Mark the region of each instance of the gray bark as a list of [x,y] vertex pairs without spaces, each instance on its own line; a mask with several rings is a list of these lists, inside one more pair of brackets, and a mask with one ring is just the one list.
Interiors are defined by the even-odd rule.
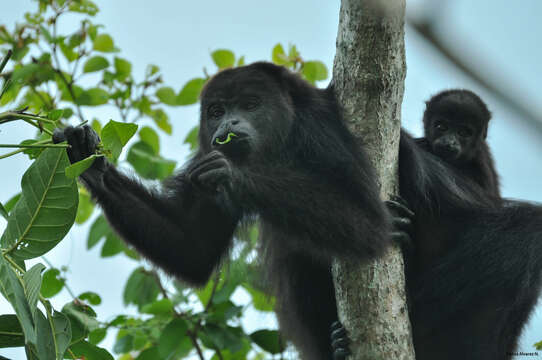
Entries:
[[[339,101],[343,106],[345,119],[353,133],[362,139],[377,173],[382,198],[397,192],[397,165],[401,107],[406,69],[404,47],[404,0],[342,0],[333,73],[334,86]],[[395,245],[380,259],[365,265],[347,262],[334,262],[333,269],[339,314],[351,340],[352,359],[415,359],[405,296],[404,264],[400,249]]]

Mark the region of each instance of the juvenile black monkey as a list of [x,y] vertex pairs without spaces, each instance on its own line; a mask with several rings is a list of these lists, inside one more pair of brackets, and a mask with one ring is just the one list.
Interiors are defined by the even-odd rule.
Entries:
[[[286,69],[269,63],[255,63],[251,65],[223,71],[211,78],[202,91],[198,152],[179,173],[166,181],[161,191],[146,188],[139,182],[119,172],[112,164],[100,158],[80,177],[115,230],[142,254],[170,273],[195,285],[203,285],[228,251],[234,232],[241,221],[258,215],[262,225],[266,268],[273,292],[277,298],[277,311],[281,328],[299,350],[303,359],[330,360],[332,356],[329,340],[329,327],[337,318],[334,291],[329,264],[333,257],[349,257],[362,261],[381,255],[390,242],[390,223],[388,214],[379,197],[373,170],[359,143],[346,128],[332,89],[317,89]],[[72,163],[94,154],[99,138],[89,126],[70,127],[55,133],[55,141],[67,140],[71,147],[67,152]]]
[[462,89],[453,89],[440,92],[427,101],[423,118],[425,137],[416,140],[420,146],[449,163],[465,176],[476,182],[489,194],[500,199],[499,181],[492,156],[486,141],[488,126],[491,115],[486,105],[481,98],[471,91]]

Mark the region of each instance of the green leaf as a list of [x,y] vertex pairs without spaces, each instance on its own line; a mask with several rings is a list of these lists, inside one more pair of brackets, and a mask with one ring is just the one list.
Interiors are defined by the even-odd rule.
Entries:
[[39,297],[41,285],[42,284],[41,273],[45,268],[44,264],[40,263],[36,264],[23,275],[23,279],[25,292],[28,303],[34,315],[37,310],[37,304]]
[[159,72],[160,70],[160,69],[157,65],[151,64],[149,64],[146,69],[145,76],[148,77],[149,77]]
[[185,144],[189,144],[191,152],[197,149],[198,148],[199,140],[199,126],[194,126],[196,127],[192,128],[185,138],[184,143]]
[[78,297],[81,301],[82,300],[86,301],[92,305],[97,305],[101,304],[101,297],[96,293],[92,292],[88,291],[90,292],[85,292],[79,295]]
[[171,87],[162,87],[157,90],[155,94],[160,101],[165,104],[172,106],[176,106],[177,102],[176,95],[174,91]]
[[248,291],[252,298],[252,304],[256,310],[267,312],[271,312],[274,311],[275,303],[275,298],[260,291],[245,283],[242,286]]
[[233,52],[229,50],[221,49],[211,52],[211,56],[214,62],[217,66],[219,69],[230,68],[228,67],[233,67],[235,63],[235,56]]
[[137,360],[154,360],[159,359],[161,358],[158,349],[158,347],[152,347],[146,349],[140,353],[136,359]]
[[105,328],[100,328],[90,332],[88,336],[89,340],[90,343],[96,345],[102,341],[105,337],[107,334],[107,329]]
[[153,153],[154,155],[158,155],[160,151],[160,142],[158,134],[151,128],[146,126],[142,128],[139,132],[139,136],[142,141],[148,145],[153,149]]
[[116,73],[116,77],[120,80],[124,80],[125,79],[131,75],[132,66],[130,62],[127,60],[118,57],[114,57],[114,65]]
[[56,360],[62,360],[64,354],[70,343],[72,337],[70,321],[63,313],[56,311],[53,312],[52,322],[53,328],[54,326],[53,333],[55,338],[56,350]]
[[19,200],[22,194],[20,193],[19,193],[15,195],[6,202],[4,206],[6,211],[7,211],[9,214]]
[[173,311],[173,306],[172,301],[166,298],[162,299],[158,300],[146,305],[145,305],[141,308],[141,312],[147,314],[151,314],[155,315],[160,314],[165,314],[172,313]]
[[70,11],[82,13],[87,14],[91,16],[94,16],[99,10],[99,9],[92,1],[88,0],[79,0],[70,3],[69,8]]
[[101,56],[95,56],[93,57],[92,57],[86,61],[83,67],[83,72],[86,73],[94,72],[99,71],[105,69],[109,67],[109,62],[105,57]]
[[73,163],[67,167],[66,166],[65,173],[66,177],[71,179],[75,179],[79,176],[93,164],[95,160],[98,156],[94,154],[84,159],[77,162]]
[[64,110],[62,109],[57,109],[48,113],[47,118],[51,120],[56,121],[62,117],[64,112]]
[[214,348],[223,349],[229,349],[233,353],[239,351],[243,346],[242,340],[243,334],[242,330],[239,328],[228,326],[220,326],[213,324],[206,324],[203,329],[205,334],[206,334],[215,346]]
[[146,143],[141,141],[134,144],[128,151],[127,160],[134,168],[140,176],[149,179],[164,179],[172,174],[176,165],[176,161],[165,159],[158,155],[154,155],[154,149]]
[[124,305],[136,304],[139,308],[154,301],[157,297],[160,291],[160,289],[154,276],[145,271],[143,267],[140,267],[133,271],[126,283],[123,295]]
[[104,52],[113,52],[117,49],[115,49],[113,39],[107,34],[100,34],[95,37],[93,44],[93,49],[97,51]]
[[106,350],[91,344],[85,341],[80,341],[70,346],[70,349],[74,354],[77,358],[83,358],[86,360],[114,360],[113,356]]
[[111,257],[120,253],[123,252],[124,248],[124,244],[115,234],[111,233],[106,236],[106,240],[103,245],[102,247],[100,256],[104,258],[107,257]]
[[88,220],[92,214],[94,209],[94,204],[91,199],[90,194],[82,186],[79,190],[79,200],[76,217],[75,222],[78,224],[82,224]]
[[43,276],[41,291],[42,296],[46,298],[52,297],[60,292],[64,286],[66,280],[58,275],[60,275],[60,271],[55,268],[51,268],[46,271]]
[[[173,320],[165,327],[160,336],[158,343],[158,351],[161,357],[165,359],[172,358],[175,354],[175,358],[181,358],[187,355],[193,347],[189,337],[187,335],[188,326],[185,320],[178,318]],[[179,351],[183,351],[180,354]]]
[[242,56],[238,59],[237,64],[237,66],[244,66],[245,64],[245,58],[246,57]]
[[36,313],[36,331],[38,335],[35,350],[36,359],[43,360],[53,360],[57,359],[56,354],[54,334],[49,322],[45,316],[39,309]]
[[60,148],[48,148],[42,154],[28,169],[23,176],[21,181],[22,195],[10,214],[7,227],[0,241],[2,248],[7,249],[15,259],[31,259],[42,255],[54,247],[67,233],[74,222],[78,203],[77,186],[74,180],[66,178],[63,170],[70,164],[65,150]]
[[263,329],[250,334],[250,337],[252,340],[254,342],[264,350],[272,354],[279,354],[285,350],[284,344],[280,340],[280,336],[279,332],[275,330],[271,330]]
[[117,122],[113,120],[110,120],[103,129],[101,133],[102,141],[105,147],[111,151],[113,159],[117,159],[120,155],[123,147],[130,139],[136,132],[138,127],[136,124],[126,123]]
[[90,306],[89,306],[75,300],[71,302],[66,304],[62,309],[62,313],[66,315],[69,319],[73,327],[74,326],[78,326],[82,328],[85,335],[94,330],[99,328],[99,323],[96,319],[96,315]]
[[324,63],[317,61],[308,61],[304,63],[302,71],[303,76],[310,82],[314,84],[317,81],[325,80],[328,76],[327,69]]
[[8,211],[7,211],[2,203],[0,203],[0,215],[6,219],[7,221],[8,217]]
[[151,116],[155,122],[157,126],[165,132],[170,135],[172,134],[172,127],[168,117],[166,113],[161,109],[154,110]]
[[177,96],[176,103],[178,105],[189,105],[197,103],[202,89],[204,85],[206,80],[201,78],[195,78],[188,81],[181,90]]
[[121,354],[130,352],[133,348],[133,336],[128,334],[118,338],[117,339],[114,345],[113,350],[116,354]]
[[0,256],[0,291],[4,297],[8,300],[14,309],[17,315],[17,317],[25,335],[26,342],[32,344],[37,344],[37,338],[34,327],[33,313],[25,295],[24,289],[15,272],[2,256]]
[[109,94],[107,91],[100,88],[89,88],[91,89],[85,90],[76,97],[75,103],[82,106],[97,106],[102,105],[107,103],[109,99]]
[[278,44],[276,44],[272,51],[272,60],[275,64],[279,65],[283,65],[287,64],[288,60],[283,47],[279,42]]
[[90,249],[96,245],[102,238],[107,236],[112,231],[103,215],[100,215],[94,222],[91,227],[89,233],[87,240],[87,249]]
[[0,315],[0,348],[13,347],[19,347],[24,346],[24,335],[20,324],[18,319],[16,315]]

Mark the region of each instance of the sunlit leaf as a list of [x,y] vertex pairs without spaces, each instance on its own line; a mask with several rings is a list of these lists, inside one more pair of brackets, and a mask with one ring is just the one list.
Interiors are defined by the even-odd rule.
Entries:
[[162,87],[157,90],[155,95],[156,95],[159,100],[163,103],[167,105],[173,106],[177,105],[177,101],[175,92],[174,91],[171,87]]
[[189,105],[197,103],[202,89],[205,83],[205,79],[200,78],[192,79],[186,83],[177,96],[176,105]]
[[44,273],[42,282],[41,293],[45,298],[49,298],[59,293],[63,289],[66,280],[60,277],[60,271],[55,268],[51,268]]
[[102,105],[107,103],[109,99],[109,94],[106,90],[99,88],[90,88],[92,89],[83,90],[76,98],[76,104],[80,105],[89,106],[97,106]]
[[116,75],[119,80],[123,80],[131,75],[132,66],[130,62],[127,60],[118,57],[114,57],[114,65],[116,73]]
[[213,51],[211,54],[212,59],[219,69],[225,69],[223,68],[233,67],[235,63],[235,56],[233,52],[229,50],[223,49],[218,49],[220,50]]
[[111,52],[115,51],[114,43],[112,37],[107,34],[100,34],[95,37],[93,44],[93,49],[97,51],[104,52]]
[[308,61],[304,63],[302,71],[303,76],[310,82],[314,84],[317,81],[325,80],[328,75],[326,65],[319,61]]
[[65,173],[66,177],[69,178],[74,179],[78,177],[79,176],[92,165],[98,155],[94,154],[84,159],[77,162],[73,163],[67,167],[66,166]]
[[148,145],[153,149],[153,153],[154,155],[158,155],[160,151],[160,142],[158,134],[151,128],[146,126],[142,128],[139,132],[139,136],[142,141]]
[[105,147],[111,151],[114,159],[116,159],[119,157],[123,147],[130,139],[136,132],[138,127],[136,124],[128,123],[123,123],[112,120],[110,120],[102,130],[101,135],[102,141]]
[[81,187],[79,190],[79,200],[75,222],[78,224],[82,224],[88,220],[92,214],[94,209],[94,203],[91,199],[90,195],[85,188]]
[[105,57],[99,56],[94,56],[86,61],[83,67],[83,72],[86,73],[94,72],[102,70],[108,67],[109,66],[109,62]]

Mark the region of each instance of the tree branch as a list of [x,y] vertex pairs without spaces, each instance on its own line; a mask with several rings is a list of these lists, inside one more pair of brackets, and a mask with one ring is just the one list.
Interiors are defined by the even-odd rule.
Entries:
[[[342,0],[333,75],[334,88],[339,101],[343,106],[344,116],[352,132],[361,139],[376,170],[382,198],[397,192],[397,165],[401,106],[404,89],[405,68],[404,37],[404,0]],[[383,258],[365,265],[343,261],[333,263],[333,269],[339,315],[350,336],[353,359],[414,359],[414,353],[410,332],[410,326],[405,294],[404,264],[399,247],[392,247]]]

